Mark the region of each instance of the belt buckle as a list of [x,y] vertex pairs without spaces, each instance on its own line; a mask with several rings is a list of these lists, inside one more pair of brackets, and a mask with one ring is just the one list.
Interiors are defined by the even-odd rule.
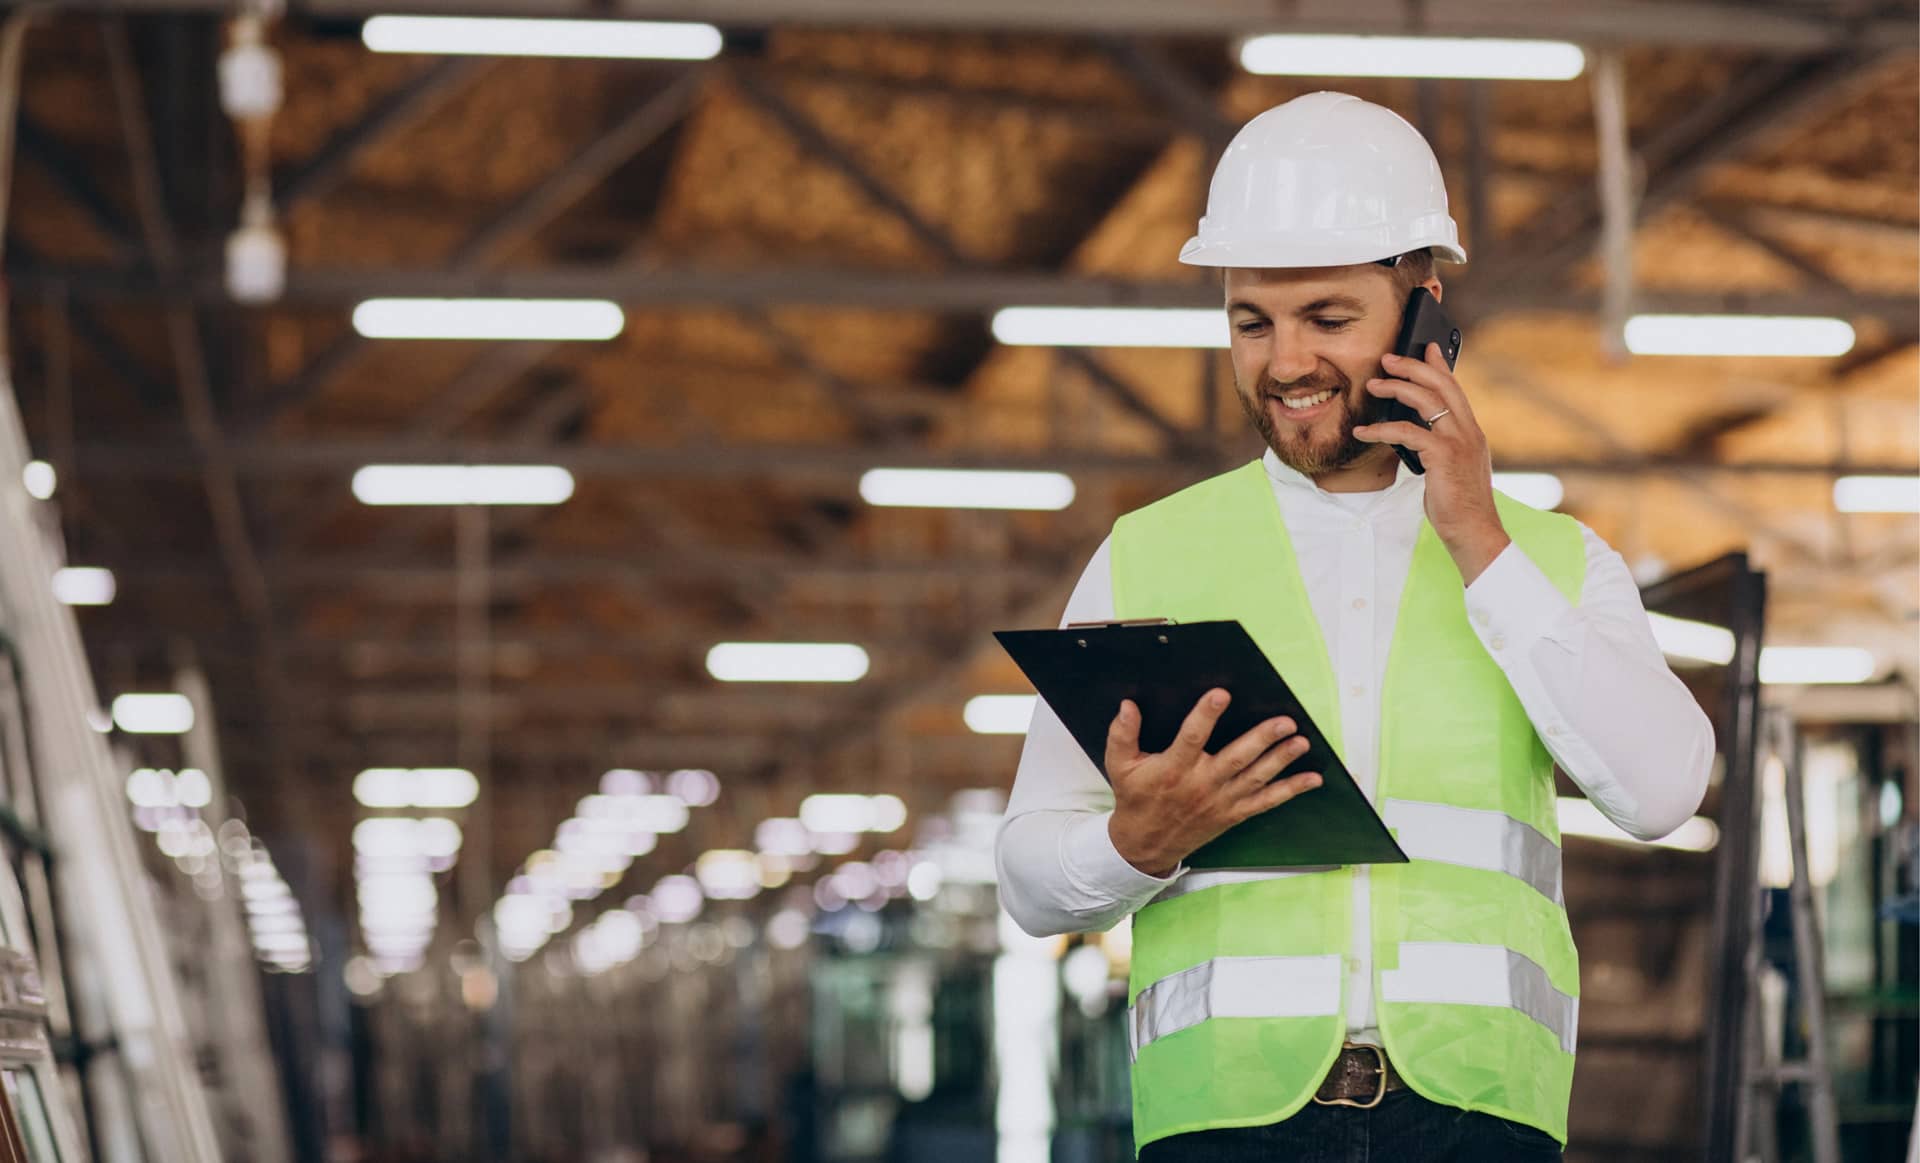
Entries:
[[1362,1102],[1346,1098],[1322,1099],[1316,1094],[1311,1098],[1315,1104],[1329,1106],[1345,1106],[1358,1109],[1369,1110],[1379,1106],[1384,1099],[1388,1087],[1386,1061],[1383,1050],[1379,1047],[1371,1044],[1349,1044],[1344,1048],[1369,1050],[1373,1053],[1377,1062],[1378,1088],[1370,1100]]

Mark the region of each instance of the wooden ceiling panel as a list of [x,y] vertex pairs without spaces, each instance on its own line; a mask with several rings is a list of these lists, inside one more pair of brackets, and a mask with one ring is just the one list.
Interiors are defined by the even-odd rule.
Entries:
[[[1781,259],[1719,226],[1700,213],[1684,207],[1674,207],[1643,223],[1634,235],[1633,274],[1636,288],[1681,291],[1718,291],[1734,285],[1748,292],[1783,291],[1805,284],[1807,280]],[[1585,264],[1579,278],[1585,285],[1598,287],[1604,278],[1598,262]]]
[[838,30],[781,29],[769,38],[766,59],[780,65],[813,65],[865,75],[940,85],[955,89],[1010,94],[1124,110],[1147,108],[1137,89],[1088,43],[1072,38],[1025,35],[1000,36],[933,34],[864,29],[856,31]]
[[715,84],[691,119],[659,209],[654,235],[660,257],[731,266],[764,263],[910,269],[935,261],[904,223],[870,201],[848,177],[813,156],[771,117],[750,103],[733,84]]
[[[1864,293],[1894,295],[1910,293],[1920,282],[1920,230],[1910,226],[1879,226],[1823,219],[1787,212],[1763,210],[1752,213],[1751,223],[1784,246],[1832,275],[1838,282]],[[1920,211],[1920,198],[1914,198],[1912,208]]]

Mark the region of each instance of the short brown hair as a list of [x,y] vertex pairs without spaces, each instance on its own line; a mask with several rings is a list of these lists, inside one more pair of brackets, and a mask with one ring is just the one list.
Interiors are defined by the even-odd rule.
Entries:
[[1400,296],[1404,299],[1416,287],[1434,277],[1436,264],[1430,248],[1421,248],[1401,255],[1397,264],[1390,268]]

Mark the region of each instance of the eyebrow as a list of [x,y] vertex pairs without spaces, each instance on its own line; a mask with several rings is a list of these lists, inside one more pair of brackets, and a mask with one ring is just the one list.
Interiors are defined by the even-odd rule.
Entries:
[[[1295,314],[1304,317],[1332,309],[1346,310],[1362,316],[1366,315],[1366,306],[1359,298],[1343,294],[1336,294],[1319,298],[1297,309]],[[1227,304],[1228,313],[1242,310],[1263,316],[1267,314],[1263,308],[1243,299],[1234,299]]]

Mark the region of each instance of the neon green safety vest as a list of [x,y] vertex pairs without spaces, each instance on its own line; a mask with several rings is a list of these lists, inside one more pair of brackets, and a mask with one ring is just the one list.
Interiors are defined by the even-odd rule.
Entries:
[[[1566,1141],[1578,1002],[1578,963],[1561,897],[1561,864],[1552,761],[1511,688],[1469,624],[1461,576],[1430,524],[1422,523],[1402,597],[1382,697],[1380,764],[1373,802],[1412,862],[1372,866],[1370,895],[1377,1023],[1395,1068],[1417,1092],[1437,1102],[1525,1123]],[[1341,869],[1250,877],[1193,891],[1169,891],[1135,914],[1129,1017],[1136,1145],[1188,1131],[1267,1124],[1290,1117],[1305,1105],[1333,1063],[1345,1036],[1345,959],[1352,949],[1352,872]],[[1112,583],[1118,618],[1167,617],[1183,622],[1237,618],[1281,672],[1336,750],[1343,750],[1335,677],[1265,468],[1258,460],[1119,519],[1111,537]],[[1583,539],[1574,520],[1497,496],[1498,513],[1510,537],[1571,601],[1577,600],[1586,573]]]

